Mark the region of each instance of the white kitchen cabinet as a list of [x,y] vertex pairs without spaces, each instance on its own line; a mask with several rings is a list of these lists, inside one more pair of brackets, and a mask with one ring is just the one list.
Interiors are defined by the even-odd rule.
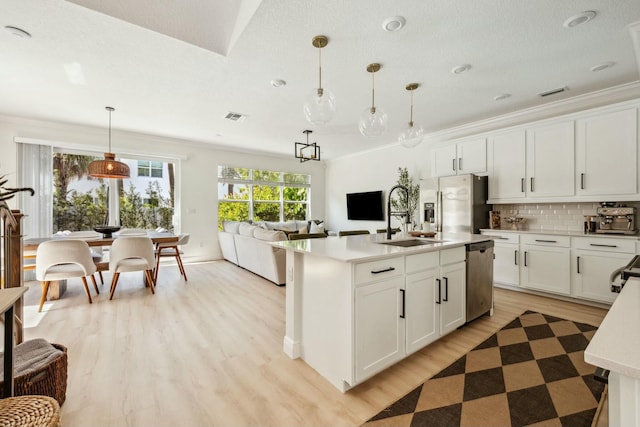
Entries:
[[432,158],[432,177],[446,176],[470,173],[481,174],[487,172],[487,151],[485,138],[477,138],[475,139],[462,141],[434,149],[431,154]]
[[356,348],[355,373],[355,378],[357,382],[365,379],[398,361],[405,356],[405,341],[404,337],[405,323],[402,318],[403,314],[402,299],[401,293],[404,292],[404,276],[398,276],[358,287],[355,291],[355,344]]
[[440,270],[439,293],[439,299],[437,302],[440,308],[440,336],[445,335],[455,330],[466,322],[466,266],[465,262],[458,262],[453,264],[442,266]]
[[574,127],[574,121],[565,122],[531,128],[526,130],[526,180],[525,185],[527,198],[542,198],[564,196],[573,196],[575,192],[574,173],[575,148]]
[[489,181],[489,199],[520,199],[526,196],[525,180],[526,176],[526,136],[524,130],[518,130],[489,137],[488,140],[487,150]]
[[625,195],[636,194],[638,190],[637,164],[638,158],[637,108],[631,108],[624,110],[611,112],[577,120],[576,125],[576,194],[580,196],[601,195]]
[[572,245],[572,271],[573,283],[572,296],[600,302],[612,303],[619,294],[611,292],[609,279],[612,272],[628,263],[634,257],[636,241],[628,239],[602,238],[584,237],[586,238],[574,238]]
[[420,349],[434,341],[440,337],[439,318],[439,310],[436,309],[435,304],[437,297],[437,288],[436,284],[439,279],[439,270],[438,267],[407,275],[405,283],[406,288],[405,299],[406,346],[406,353],[410,354]]
[[516,233],[502,233],[492,230],[482,231],[482,234],[493,238],[495,243],[494,250],[494,283],[512,286],[520,286],[519,269],[519,235]]
[[571,291],[570,260],[570,238],[565,236],[526,234],[521,236],[520,278],[522,287],[542,291],[566,295],[570,295]]

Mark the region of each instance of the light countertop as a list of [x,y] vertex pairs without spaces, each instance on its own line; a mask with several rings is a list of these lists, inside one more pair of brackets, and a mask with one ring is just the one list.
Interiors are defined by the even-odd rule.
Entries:
[[405,235],[392,235],[392,240],[403,240],[416,239],[424,241],[424,245],[404,247],[389,245],[380,243],[387,241],[385,234],[356,235],[339,237],[333,236],[322,238],[274,242],[272,245],[295,251],[334,259],[345,262],[356,262],[367,261],[401,255],[435,251],[462,246],[468,243],[487,241],[489,237],[478,234],[460,233],[439,233],[433,238],[415,238]]
[[565,231],[543,230],[539,230],[535,229],[531,230],[495,229],[481,229],[480,231],[489,236],[492,232],[499,233],[533,234],[566,236],[571,237],[585,237],[608,238],[616,238],[634,240],[639,240],[640,236],[637,234],[632,235],[624,234],[614,234],[592,233],[587,233],[575,231]]
[[584,353],[585,361],[591,364],[620,374],[629,377],[640,379],[640,279],[631,277],[614,302]]

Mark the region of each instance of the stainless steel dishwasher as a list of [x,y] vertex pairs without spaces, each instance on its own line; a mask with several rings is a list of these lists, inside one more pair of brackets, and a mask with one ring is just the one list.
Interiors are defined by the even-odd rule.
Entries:
[[469,322],[492,310],[493,304],[493,275],[494,241],[492,240],[467,244],[466,247],[466,322]]

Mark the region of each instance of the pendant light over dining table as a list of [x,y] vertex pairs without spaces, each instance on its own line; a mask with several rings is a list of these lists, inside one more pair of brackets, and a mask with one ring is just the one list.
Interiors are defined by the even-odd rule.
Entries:
[[111,152],[111,114],[115,109],[112,107],[104,107],[109,113],[109,152],[104,153],[104,160],[96,160],[91,162],[88,167],[88,172],[89,176],[99,178],[111,178],[115,179],[130,178],[130,170],[128,165],[122,162],[115,160],[115,154]]
[[366,69],[372,75],[372,105],[364,110],[359,121],[359,129],[362,135],[369,137],[376,137],[382,135],[385,131],[387,127],[387,114],[382,109],[375,107],[375,73],[380,70],[381,66],[379,63],[373,63],[368,65]]
[[314,89],[307,99],[303,107],[304,114],[309,123],[316,125],[324,125],[332,119],[336,110],[335,96],[330,92],[322,87],[322,69],[321,54],[322,48],[328,44],[328,38],[323,35],[317,35],[312,40],[312,45],[318,49],[319,59],[319,83],[318,88]]
[[413,121],[413,91],[419,87],[419,83],[411,83],[406,86],[406,90],[410,92],[411,96],[410,119],[407,126],[400,134],[398,140],[404,148],[413,148],[417,146],[422,142],[423,136],[423,129],[421,125],[415,125]]

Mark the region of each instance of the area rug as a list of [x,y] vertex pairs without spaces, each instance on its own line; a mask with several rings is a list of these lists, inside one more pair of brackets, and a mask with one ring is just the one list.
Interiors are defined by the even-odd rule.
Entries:
[[458,360],[363,424],[367,427],[392,426],[440,426],[590,426],[605,385],[593,379],[595,367],[584,362],[583,352],[597,328],[589,324],[578,323],[531,311],[527,311]]

